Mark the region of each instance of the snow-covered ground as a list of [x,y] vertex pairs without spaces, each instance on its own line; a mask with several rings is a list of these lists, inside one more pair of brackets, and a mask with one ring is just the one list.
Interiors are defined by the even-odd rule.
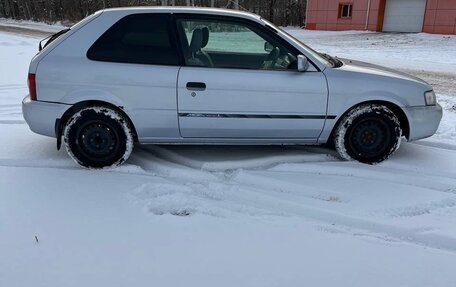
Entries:
[[5,18],[0,18],[0,25],[2,28],[11,27],[22,29],[27,29],[32,30],[38,32],[50,33],[54,33],[66,28],[68,28],[60,23],[59,23],[51,25],[43,22],[37,22],[25,20],[16,20]]
[[127,165],[111,170],[95,171],[80,169],[63,150],[55,151],[55,140],[33,134],[21,118],[20,101],[27,92],[25,81],[29,61],[37,49],[39,37],[0,32],[0,286],[290,286],[456,286],[456,105],[455,77],[456,38],[422,34],[382,34],[358,32],[292,32],[316,49],[340,56],[387,64],[421,76],[435,85],[439,100],[445,106],[445,116],[437,135],[427,140],[404,144],[390,160],[375,166],[340,161],[331,150],[313,147],[295,147],[137,146]]
[[343,31],[339,32],[331,31],[314,31],[299,29],[288,28],[287,31],[310,46],[319,51],[325,51],[332,55],[336,55],[340,57],[349,57],[371,62],[375,62],[382,65],[404,69],[422,70],[427,71],[456,73],[456,36],[444,35],[437,35],[422,33],[411,34],[397,33],[381,33],[353,31]]

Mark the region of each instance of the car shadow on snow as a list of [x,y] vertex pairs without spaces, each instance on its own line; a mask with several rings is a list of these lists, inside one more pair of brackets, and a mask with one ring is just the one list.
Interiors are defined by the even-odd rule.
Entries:
[[[208,171],[222,171],[240,169],[262,169],[284,163],[310,163],[334,161],[340,161],[336,151],[328,148],[304,146],[230,146],[208,145],[136,145],[132,158],[127,163],[143,165],[144,159],[148,158],[161,160],[163,164],[170,163],[168,164],[183,166]],[[147,169],[147,165],[143,168]]]

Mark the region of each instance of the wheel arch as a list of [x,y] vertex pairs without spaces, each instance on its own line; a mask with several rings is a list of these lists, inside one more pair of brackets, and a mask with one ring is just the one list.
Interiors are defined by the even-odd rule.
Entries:
[[70,118],[76,113],[80,111],[85,108],[95,106],[101,106],[105,107],[110,108],[120,113],[128,122],[132,130],[133,134],[133,138],[135,142],[138,142],[138,137],[135,126],[131,119],[128,115],[124,110],[122,106],[117,106],[111,103],[103,101],[97,100],[85,100],[87,101],[82,101],[74,104],[68,109],[64,113],[61,118],[56,120],[55,129],[57,141],[57,148],[60,149],[61,144],[61,140],[63,129]]
[[362,105],[369,104],[376,104],[385,106],[389,109],[398,117],[399,121],[403,134],[408,140],[410,135],[410,126],[409,121],[405,113],[400,106],[394,103],[389,101],[379,100],[371,100],[362,102],[352,106],[348,109],[340,116],[335,124],[332,128],[328,143],[331,142],[334,137],[334,133],[343,118],[352,110]]

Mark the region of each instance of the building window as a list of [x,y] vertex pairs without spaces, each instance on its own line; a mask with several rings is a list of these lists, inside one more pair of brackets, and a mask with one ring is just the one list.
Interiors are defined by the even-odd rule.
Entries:
[[339,18],[351,18],[352,16],[353,4],[351,3],[342,3],[340,4],[339,5]]

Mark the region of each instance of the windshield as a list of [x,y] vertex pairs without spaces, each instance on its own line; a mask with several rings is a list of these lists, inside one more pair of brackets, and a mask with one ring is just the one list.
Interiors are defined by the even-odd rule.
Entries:
[[270,22],[262,18],[260,19],[267,25],[275,30],[278,30],[297,44],[303,47],[306,51],[320,62],[326,65],[332,66],[332,64],[324,57],[318,52],[314,50],[295,37],[284,30],[276,26]]

